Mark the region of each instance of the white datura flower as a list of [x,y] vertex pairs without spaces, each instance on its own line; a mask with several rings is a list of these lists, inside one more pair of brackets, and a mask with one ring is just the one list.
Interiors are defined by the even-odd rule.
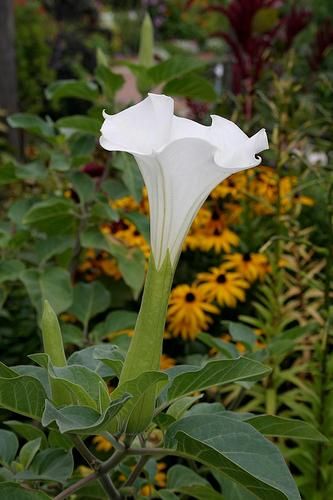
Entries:
[[157,270],[161,266],[168,252],[173,266],[177,263],[183,241],[195,216],[213,188],[233,173],[259,165],[262,159],[256,154],[268,148],[266,132],[262,129],[250,138],[234,123],[224,118],[215,115],[211,116],[212,122],[211,126],[205,126],[188,119],[174,116],[174,102],[172,98],[164,95],[148,94],[148,97],[139,103],[114,115],[103,114],[105,120],[102,126],[100,143],[103,148],[110,151],[124,151],[132,154],[136,160],[147,188],[150,208],[151,230],[151,248]]

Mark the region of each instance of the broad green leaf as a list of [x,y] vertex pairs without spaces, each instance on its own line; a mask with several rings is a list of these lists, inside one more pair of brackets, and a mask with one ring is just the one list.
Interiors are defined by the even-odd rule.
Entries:
[[110,306],[111,296],[107,289],[98,281],[86,284],[81,282],[74,287],[73,298],[73,303],[69,311],[72,314],[86,326],[91,318],[104,311]]
[[175,375],[170,384],[168,390],[168,399],[172,401],[178,398],[192,393],[192,392],[204,390],[212,386],[222,385],[240,381],[249,381],[258,380],[266,375],[270,372],[269,368],[256,361],[243,357],[231,360],[216,360],[210,361],[201,367],[193,366],[176,367],[167,371],[172,378],[174,372]]
[[211,102],[216,101],[217,97],[215,90],[211,83],[206,79],[195,74],[189,74],[179,78],[172,80],[164,86],[163,91],[165,94],[170,95],[180,96],[188,98]]
[[223,495],[224,500],[257,500],[257,495],[251,493],[247,490],[240,484],[230,479],[223,474],[218,471],[213,471],[214,478],[217,478],[222,487]]
[[199,415],[210,414],[220,414],[225,412],[225,408],[224,407],[221,403],[215,402],[213,403],[199,403],[193,406],[187,412],[187,416],[192,415],[196,415],[201,414]]
[[47,440],[45,435],[43,431],[34,425],[29,423],[12,420],[3,422],[14,431],[18,435],[28,441],[35,440],[33,439],[40,438],[41,440],[41,445],[43,448],[47,446]]
[[80,132],[98,137],[100,133],[100,129],[102,124],[102,117],[99,119],[87,116],[76,115],[72,116],[61,118],[56,122],[57,127],[67,133],[72,134],[76,132]]
[[223,499],[222,495],[214,490],[211,486],[208,481],[189,468],[182,465],[174,465],[169,469],[167,477],[167,487],[171,490],[190,496],[199,500],[221,500]]
[[6,430],[0,428],[0,465],[10,465],[13,460],[15,459],[19,446],[18,440],[16,436],[13,432]]
[[27,212],[31,207],[34,203],[34,200],[30,198],[26,198],[28,199],[20,199],[12,203],[8,211],[8,215],[11,221],[15,223],[17,225],[21,225],[24,217]]
[[306,440],[327,442],[326,437],[321,434],[315,427],[308,423],[300,420],[292,419],[271,415],[260,415],[247,418],[246,422],[250,424],[261,433],[267,436],[272,436]]
[[0,482],[0,497],[4,500],[8,499],[13,500],[51,500],[51,498],[43,492],[34,490],[29,490],[20,486],[18,483],[10,482]]
[[200,396],[186,396],[182,398],[178,399],[172,404],[170,406],[168,409],[167,414],[168,415],[172,416],[175,420],[177,420],[183,416],[188,409],[202,397],[202,395],[198,395]]
[[53,404],[48,401],[46,401],[45,409],[42,420],[42,425],[47,426],[54,421],[55,421],[61,433],[70,432],[78,432],[76,433],[91,435],[107,429],[110,422],[129,399],[131,395],[125,394],[120,398],[109,404],[109,405],[102,414],[91,408],[84,406],[67,406],[57,409]]
[[239,353],[234,345],[230,343],[206,333],[199,333],[197,338],[206,345],[210,347],[215,349],[224,356],[229,359],[236,358],[239,356]]
[[125,282],[132,290],[135,299],[137,299],[142,289],[145,276],[145,258],[143,252],[138,248],[128,248],[124,245],[109,243],[109,251],[117,260],[120,271]]
[[71,452],[66,452],[61,449],[48,449],[39,452],[33,461],[29,470],[17,474],[16,477],[20,480],[29,480],[33,481],[40,480],[50,481],[64,483],[72,475],[74,464],[72,454]]
[[70,235],[49,235],[44,239],[40,239],[36,240],[34,250],[39,263],[43,263],[53,257],[53,256],[61,254],[70,248],[74,248],[74,237]]
[[206,63],[199,59],[181,55],[176,55],[154,66],[147,71],[148,76],[150,77],[155,85],[160,83],[167,82],[175,78],[178,78],[185,74],[204,67]]
[[121,177],[130,194],[132,195],[137,202],[140,202],[142,198],[143,180],[137,164],[135,160],[131,155],[122,152],[118,153],[114,162],[113,161],[113,166],[121,171]]
[[290,473],[278,449],[247,423],[220,415],[205,415],[188,416],[170,426],[165,437],[165,447],[174,448],[192,458],[209,466],[218,468],[221,472],[231,479],[239,483],[247,490],[264,500],[300,500],[300,496]]
[[237,342],[241,342],[246,345],[247,349],[252,349],[253,344],[256,342],[256,336],[253,332],[251,328],[243,324],[230,321],[227,323],[229,332],[233,340]]
[[48,99],[58,100],[62,98],[76,98],[95,102],[99,95],[98,86],[92,82],[87,81],[69,80],[60,80],[52,83],[48,86],[45,93]]
[[166,489],[162,489],[164,490],[159,490],[157,493],[159,498],[160,498],[163,500],[177,500],[179,497],[174,493],[173,492]]
[[64,344],[71,344],[79,346],[83,345],[85,341],[82,329],[75,325],[68,323],[66,323],[60,322],[60,325]]
[[22,128],[34,134],[47,138],[54,136],[54,128],[52,123],[44,120],[38,116],[32,114],[26,113],[17,113],[8,117],[7,120],[9,124],[12,128]]
[[59,233],[63,234],[73,230],[75,221],[74,216],[74,206],[72,202],[68,200],[60,198],[49,198],[48,200],[37,203],[30,208],[23,219],[23,223],[34,227],[43,232],[53,235]]
[[114,95],[122,86],[124,82],[124,78],[122,75],[112,72],[110,69],[103,65],[97,67],[95,74],[97,81],[102,85],[104,94],[111,99],[115,96]]
[[17,280],[18,279],[20,274],[25,268],[25,264],[22,262],[18,260],[4,260],[0,262],[0,282]]
[[90,202],[94,199],[95,195],[95,184],[90,176],[82,172],[75,172],[69,177],[73,185],[74,190],[76,191],[79,196],[81,203],[86,203]]
[[33,419],[40,420],[44,409],[44,405],[46,397],[46,393],[41,383],[37,379],[30,376],[23,375],[13,378],[0,378],[0,406],[16,413],[29,417]]
[[68,359],[68,365],[81,365],[86,367],[92,370],[100,375],[101,377],[108,378],[114,377],[115,375],[114,369],[107,366],[100,360],[98,356],[102,355],[105,359],[114,359],[114,352],[118,350],[117,346],[113,346],[112,344],[101,344],[103,345],[92,346],[73,353]]
[[37,311],[41,312],[43,300],[47,300],[55,311],[58,314],[68,309],[72,302],[72,289],[69,272],[63,268],[55,267],[51,267],[40,272],[34,269],[29,269],[22,272],[20,276],[21,281],[24,283],[30,298]]
[[31,441],[28,441],[21,449],[19,455],[19,460],[20,464],[22,464],[25,469],[29,467],[36,454],[39,450],[41,446],[41,438],[39,437]]
[[53,429],[49,432],[48,437],[48,439],[49,447],[54,448],[60,448],[67,451],[73,449],[74,445],[72,439],[68,436],[64,434],[62,434],[57,430],[53,430]]
[[110,428],[110,432],[120,432],[125,430],[129,419],[132,413],[136,411],[136,407],[140,407],[140,403],[144,402],[145,394],[151,392],[152,388],[156,388],[157,394],[167,382],[168,378],[166,374],[159,372],[149,371],[151,372],[144,372],[136,378],[118,386],[111,394],[111,400],[115,400],[122,397],[125,394],[130,394],[132,397],[121,409],[115,417],[115,422],[112,422],[112,427]]
[[63,153],[59,151],[53,151],[50,156],[50,160],[49,167],[53,170],[59,171],[61,172],[68,171],[70,168],[70,159]]
[[109,313],[104,322],[97,325],[93,331],[92,334],[94,338],[99,339],[103,338],[112,333],[117,332],[122,330],[131,329],[135,327],[137,317],[137,313],[132,311],[120,310],[116,310]]
[[91,215],[95,220],[95,218],[99,219],[103,221],[118,221],[119,219],[119,213],[111,207],[107,201],[105,201],[97,200],[94,204],[91,210]]
[[[65,404],[76,404],[84,406],[86,405],[101,411],[104,411],[110,400],[107,386],[103,379],[95,372],[84,366],[76,365],[71,365],[64,367],[53,367],[50,370],[50,375],[52,378],[52,386],[57,385],[59,378],[62,385],[65,380],[68,391],[72,392],[69,383],[70,383],[74,390],[77,386],[81,389],[73,400],[72,393],[69,400],[65,399],[56,401],[56,405]],[[99,409],[99,402],[101,395],[102,390],[102,401],[103,407]],[[89,400],[93,400],[93,404],[89,404]],[[61,399],[64,395],[63,393],[60,397]]]
[[4,185],[9,184],[16,181],[17,180],[16,171],[15,165],[12,163],[7,163],[9,164],[1,165],[0,168],[0,185]]
[[42,180],[46,178],[48,174],[46,169],[44,165],[41,161],[34,161],[25,164],[16,166],[16,175],[18,179],[35,180]]

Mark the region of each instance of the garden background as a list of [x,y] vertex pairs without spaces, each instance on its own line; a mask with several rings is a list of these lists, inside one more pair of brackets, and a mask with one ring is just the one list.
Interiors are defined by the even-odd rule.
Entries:
[[[27,355],[41,351],[40,319],[43,301],[47,299],[59,317],[67,356],[95,370],[103,351],[115,346],[126,351],[136,322],[149,254],[149,205],[141,176],[133,158],[124,153],[107,153],[98,144],[103,108],[111,115],[143,99],[149,91],[175,96],[176,114],[210,125],[213,113],[233,120],[249,135],[265,126],[271,148],[263,154],[263,165],[234,175],[215,188],[199,212],[186,239],[170,297],[161,366],[163,370],[185,363],[198,366],[210,359],[234,359],[240,355],[258,360],[272,369],[261,381],[226,384],[190,395],[186,403],[157,419],[147,441],[156,442],[169,420],[194,409],[199,401],[237,412],[295,418],[313,426],[307,434],[299,423],[274,432],[274,420],[268,435],[278,445],[305,500],[333,499],[333,340],[332,336],[333,224],[332,121],[333,99],[333,11],[330,0],[297,1],[287,0],[172,0],[114,1],[2,0],[0,11],[0,119],[0,213],[0,329],[1,361],[9,366],[30,363]],[[72,477],[83,477],[90,471],[78,454],[68,456],[73,444],[55,429],[46,434],[37,424],[6,409],[0,409],[0,481],[12,480],[13,471],[22,471],[17,483],[30,487],[29,475],[23,476],[38,453],[48,453],[47,443],[57,449],[58,456],[44,456],[44,466],[35,464],[34,481],[49,494],[55,494]],[[185,460],[150,458],[136,480],[136,498],[195,498],[254,499],[208,467],[195,465],[191,472]],[[101,434],[86,442],[101,459],[112,453],[112,443]],[[76,494],[79,499],[105,498],[97,482]],[[120,486],[131,473],[131,460],[114,472],[114,479]],[[35,443],[35,450],[24,448],[25,443]],[[159,494],[165,487],[174,497]]]

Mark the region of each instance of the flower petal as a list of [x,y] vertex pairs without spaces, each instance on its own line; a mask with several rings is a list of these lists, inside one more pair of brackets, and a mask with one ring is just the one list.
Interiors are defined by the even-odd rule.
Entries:
[[245,134],[245,138],[236,145],[236,142],[230,144],[230,148],[228,148],[224,151],[220,148],[215,154],[215,162],[221,167],[225,169],[231,169],[231,173],[241,170],[254,167],[261,163],[261,158],[256,155],[260,152],[269,148],[265,129],[262,129],[249,139]]
[[150,154],[155,150],[159,149],[166,145],[169,141],[174,105],[173,99],[164,95],[148,94],[148,97],[139,103],[121,112],[114,115],[108,115],[103,111],[103,115],[105,119],[101,129],[101,134],[100,143],[103,148],[110,151],[125,151],[134,154]]

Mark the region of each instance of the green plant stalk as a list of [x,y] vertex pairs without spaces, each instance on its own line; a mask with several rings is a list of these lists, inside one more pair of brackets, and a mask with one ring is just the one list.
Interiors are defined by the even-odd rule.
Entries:
[[[137,377],[144,372],[150,371],[159,370],[161,357],[165,322],[169,296],[174,273],[168,253],[162,265],[157,271],[153,256],[150,258],[148,270],[140,309],[133,336],[124,364],[120,377],[119,384],[123,384],[128,381]],[[146,393],[140,400],[127,425],[126,433],[135,434],[143,431],[151,421],[155,405],[156,388]]]
[[66,357],[65,355],[63,343],[62,336],[57,316],[53,309],[47,300],[44,300],[44,306],[41,321],[42,338],[43,340],[44,352],[49,355],[49,357],[53,365],[59,367],[63,367],[67,365]]

